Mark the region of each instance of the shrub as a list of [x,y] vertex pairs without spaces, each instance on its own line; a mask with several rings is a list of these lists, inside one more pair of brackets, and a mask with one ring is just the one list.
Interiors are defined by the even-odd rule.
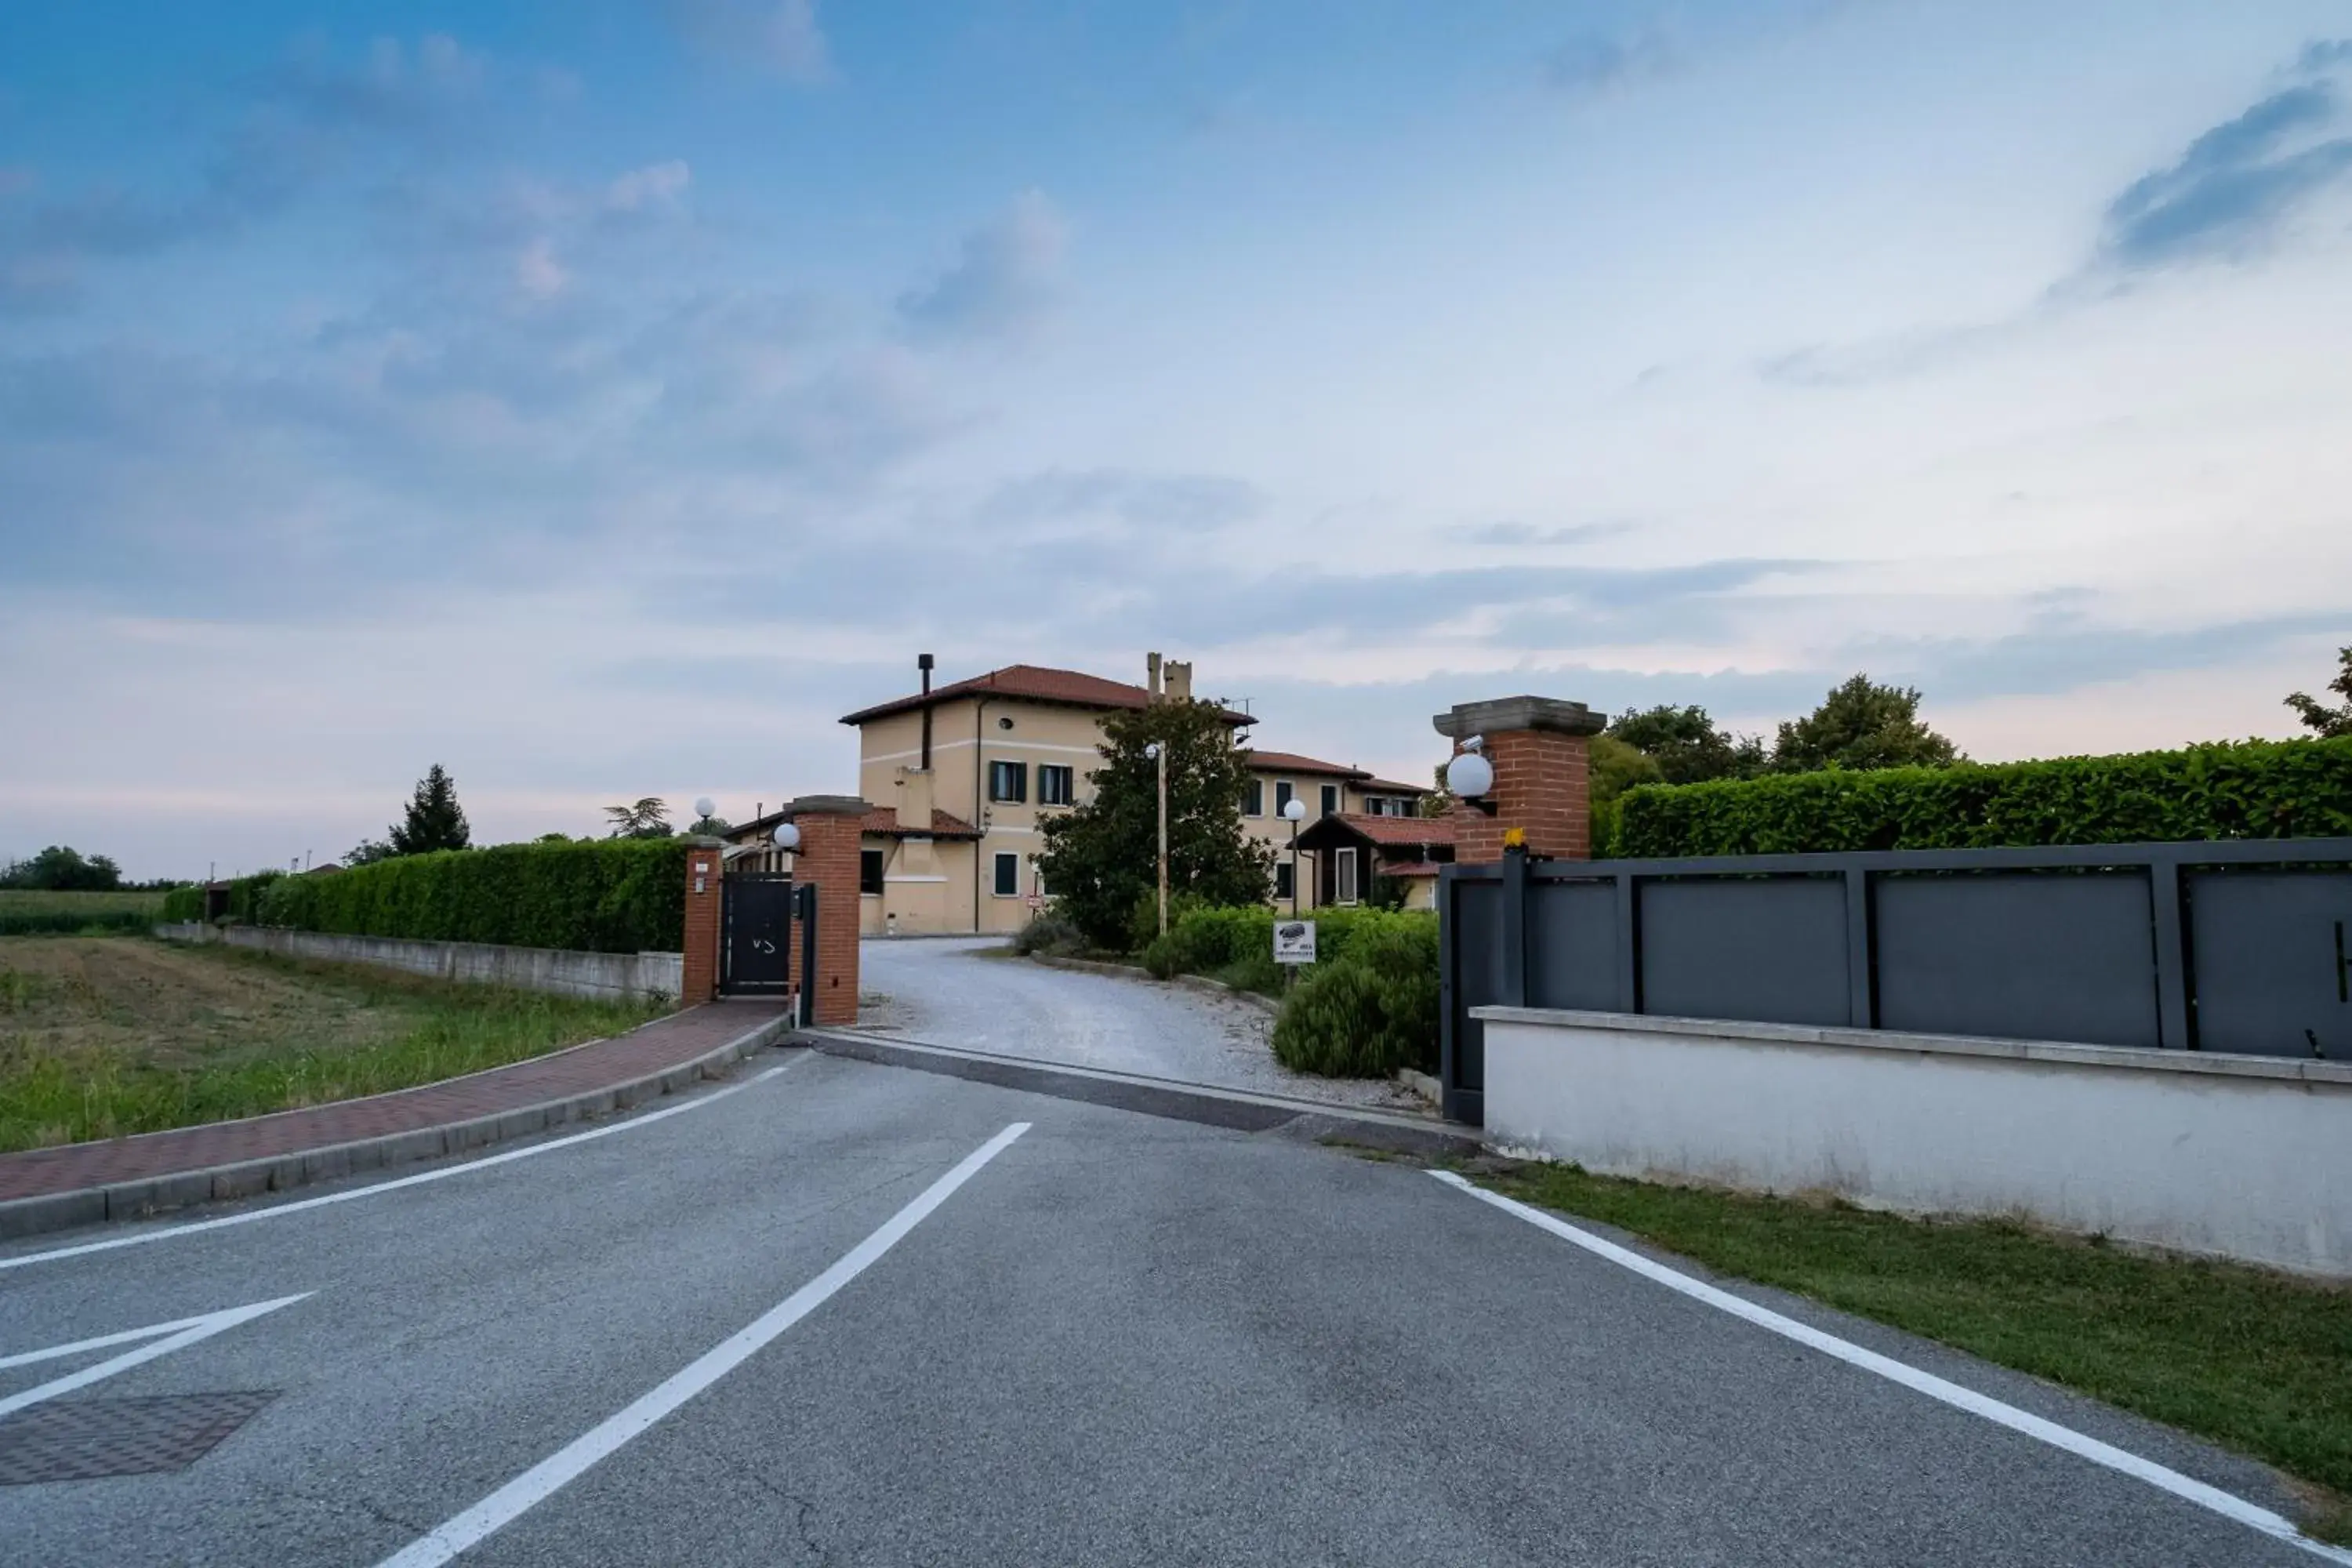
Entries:
[[1361,923],[1346,942],[1345,956],[1323,961],[1286,997],[1273,1032],[1273,1047],[1278,1059],[1296,1070],[1333,1077],[1388,1077],[1402,1066],[1434,1069],[1438,1052],[1439,1003],[1435,917],[1423,915]]
[[2352,739],[2219,743],[2176,751],[1996,764],[1818,773],[1631,790],[1621,800],[1618,853],[1629,858],[2352,836]]
[[513,845],[398,857],[331,875],[280,878],[261,896],[262,923],[343,933],[621,952],[681,950],[686,860],[693,847],[676,838]]
[[1045,953],[1058,955],[1076,955],[1085,950],[1084,936],[1073,921],[1049,910],[1034,916],[1013,937],[1013,945],[1016,952],[1024,955]]
[[164,894],[159,918],[163,921],[181,923],[196,921],[203,918],[205,889],[201,885],[192,884],[174,888]]

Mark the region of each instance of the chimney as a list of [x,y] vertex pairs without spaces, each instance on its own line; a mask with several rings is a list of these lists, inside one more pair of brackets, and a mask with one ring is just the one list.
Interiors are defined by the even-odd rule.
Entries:
[[[930,705],[926,701],[921,710],[920,767],[926,773],[931,769],[933,714]],[[918,655],[922,695],[927,700],[930,692],[934,658],[929,652]]]

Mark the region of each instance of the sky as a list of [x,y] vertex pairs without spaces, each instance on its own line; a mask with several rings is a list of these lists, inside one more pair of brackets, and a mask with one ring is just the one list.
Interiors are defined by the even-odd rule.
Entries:
[[1147,649],[1193,660],[1198,688],[1263,715],[1256,741],[1419,780],[1444,752],[1429,717],[1456,702],[1528,691],[1607,708],[1696,701],[1735,730],[1768,732],[1856,670],[1919,688],[1929,721],[1982,761],[2294,733],[2284,694],[2326,685],[2352,617],[2352,5],[1686,0],[1685,4],[1285,0],[1082,5],[1054,1],[572,0],[560,4],[240,2],[5,8],[0,37],[0,859],[63,841],[149,878],[330,859],[384,828],[429,763],[452,773],[479,842],[599,830],[607,802],[712,795],[724,816],[855,784],[856,739],[839,715],[911,689],[919,651],[948,679],[1025,661],[1139,680]]

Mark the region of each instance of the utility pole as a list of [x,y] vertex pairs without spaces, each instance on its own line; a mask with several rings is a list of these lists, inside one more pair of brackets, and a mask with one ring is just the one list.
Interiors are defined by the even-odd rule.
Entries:
[[1157,745],[1158,835],[1157,873],[1158,891],[1158,925],[1160,934],[1163,936],[1168,932],[1169,878],[1168,795],[1168,758],[1166,745]]

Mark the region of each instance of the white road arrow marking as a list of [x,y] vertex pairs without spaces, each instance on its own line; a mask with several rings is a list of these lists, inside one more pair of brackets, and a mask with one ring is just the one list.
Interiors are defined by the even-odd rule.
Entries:
[[0,1368],[34,1363],[143,1340],[153,1342],[70,1374],[0,1399],[0,1417],[112,1376],[307,1298],[311,1291],[265,1301],[0,1358]]

